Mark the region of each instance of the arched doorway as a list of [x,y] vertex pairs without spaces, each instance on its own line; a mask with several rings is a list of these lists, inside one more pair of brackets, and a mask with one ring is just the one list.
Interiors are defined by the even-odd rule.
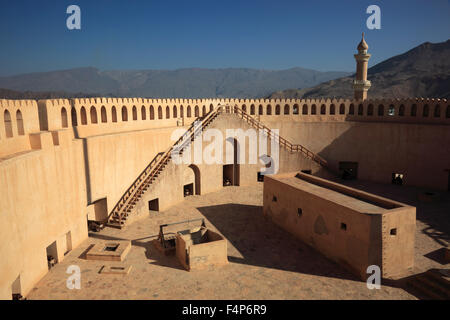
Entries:
[[200,195],[201,193],[201,179],[200,172],[199,168],[195,165],[191,163],[186,170],[186,173],[184,177],[183,188],[183,193],[184,197],[192,195]]

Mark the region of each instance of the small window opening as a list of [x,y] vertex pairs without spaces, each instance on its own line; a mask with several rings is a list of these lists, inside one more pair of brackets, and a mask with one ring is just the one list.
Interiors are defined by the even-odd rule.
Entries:
[[149,207],[149,211],[159,211],[159,200],[158,198],[156,199],[150,200],[148,203]]
[[185,185],[184,186],[183,191],[184,197],[190,196],[194,194],[194,187],[193,183]]
[[403,174],[399,173],[392,173],[392,184],[398,185],[402,185],[403,183]]

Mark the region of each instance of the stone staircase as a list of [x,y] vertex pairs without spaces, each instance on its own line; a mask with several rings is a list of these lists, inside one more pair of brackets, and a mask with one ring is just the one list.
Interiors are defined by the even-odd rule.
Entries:
[[431,269],[423,273],[413,276],[406,280],[406,289],[416,296],[420,299],[429,300],[450,300],[450,270],[445,270]]
[[272,139],[277,139],[282,147],[291,152],[297,152],[301,153],[307,158],[312,160],[322,166],[327,168],[327,163],[324,159],[300,145],[295,145],[283,138],[277,135],[269,128],[236,106],[221,106],[211,111],[205,116],[192,123],[183,136],[171,147],[167,151],[159,153],[155,157],[148,165],[123,195],[112,210],[107,219],[106,225],[110,227],[119,228],[123,227],[129,215],[136,204],[155,181],[164,169],[172,159],[171,155],[173,151],[177,151],[181,155],[186,147],[209,125],[222,113],[234,114],[244,120],[255,129],[264,130],[267,135]]

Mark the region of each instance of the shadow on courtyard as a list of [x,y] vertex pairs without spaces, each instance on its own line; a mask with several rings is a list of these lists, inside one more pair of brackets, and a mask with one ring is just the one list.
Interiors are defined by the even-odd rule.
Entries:
[[[205,217],[229,242],[228,251],[228,258],[229,262],[302,273],[320,276],[352,280],[358,281],[358,278],[334,262],[329,260],[313,249],[277,226],[263,216],[262,207],[258,206],[235,204],[225,204],[223,205],[201,207],[197,208]],[[237,251],[230,248],[230,243]]]
[[[202,207],[197,208],[243,257],[236,257],[236,251],[228,246],[228,260],[233,263],[244,264],[312,275],[356,281],[362,281],[339,265],[321,254],[276,225],[268,219],[263,216],[262,207],[258,206],[235,204],[226,204],[222,205]],[[396,280],[388,279],[382,279],[382,285],[395,288],[400,288],[420,299],[424,298],[420,292],[411,287],[408,283],[416,281],[415,279],[422,274],[418,274]],[[436,252],[431,259],[440,254]]]
[[[227,204],[223,205],[211,206],[197,208],[207,220],[206,226],[209,227],[211,223],[228,241],[228,259],[230,263],[235,263],[302,273],[320,276],[359,281],[359,278],[355,276],[339,265],[330,260],[263,217],[262,207],[258,206],[235,204]],[[157,234],[143,238],[131,240],[132,246],[145,248],[145,255],[151,264],[177,269],[183,269],[175,256],[165,256],[154,247],[152,240],[157,238]],[[90,232],[88,237],[104,240],[130,240],[124,238],[105,235],[100,233]],[[79,258],[88,251],[89,247]],[[237,253],[230,245],[237,249]]]
[[[230,263],[242,264],[312,275],[360,282],[361,280],[341,266],[325,257],[317,251],[288,233],[263,216],[262,207],[249,205],[235,204],[225,204],[223,205],[209,206],[197,208],[207,220],[207,227],[213,225],[228,241],[228,259]],[[146,237],[131,240],[131,246],[144,248],[146,257],[150,264],[180,270],[184,270],[174,255],[166,256],[157,250],[152,242],[158,235],[151,235]],[[415,275],[407,278],[397,280],[383,279],[382,285],[396,288],[400,288],[421,299],[425,298],[420,293],[407,285],[407,281],[412,280],[419,275]],[[125,238],[117,237],[90,232],[89,237],[102,240],[130,240]],[[83,258],[91,245],[78,258]],[[438,252],[432,254],[438,256]]]

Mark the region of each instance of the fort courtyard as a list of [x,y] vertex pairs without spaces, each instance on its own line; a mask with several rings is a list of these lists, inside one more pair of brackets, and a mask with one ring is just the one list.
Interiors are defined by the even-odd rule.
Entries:
[[[417,299],[402,282],[383,283],[380,290],[369,290],[366,284],[337,264],[325,258],[314,250],[265,219],[262,214],[262,185],[245,187],[228,187],[220,191],[201,196],[193,196],[163,212],[155,213],[131,224],[125,230],[109,229],[89,233],[89,238],[81,243],[79,247],[68,254],[62,263],[55,266],[30,292],[28,299]],[[412,273],[416,274],[432,268],[443,268],[442,260],[434,253],[449,242],[450,225],[445,213],[450,211],[450,195],[443,192],[438,202],[419,201],[417,197],[428,189],[352,181],[347,184],[381,195],[389,195],[394,199],[416,206],[418,216],[415,237],[415,267]],[[152,241],[157,237],[160,224],[180,221],[205,217],[207,227],[221,233],[228,241],[228,265],[205,270],[188,272],[182,268],[175,256],[165,256],[153,246]],[[84,254],[91,244],[122,239],[131,240],[132,248],[122,265],[133,265],[128,275],[115,275],[98,273],[105,262],[86,260]],[[81,290],[69,290],[65,284],[69,275],[65,272],[70,265],[78,265],[81,269]]]

